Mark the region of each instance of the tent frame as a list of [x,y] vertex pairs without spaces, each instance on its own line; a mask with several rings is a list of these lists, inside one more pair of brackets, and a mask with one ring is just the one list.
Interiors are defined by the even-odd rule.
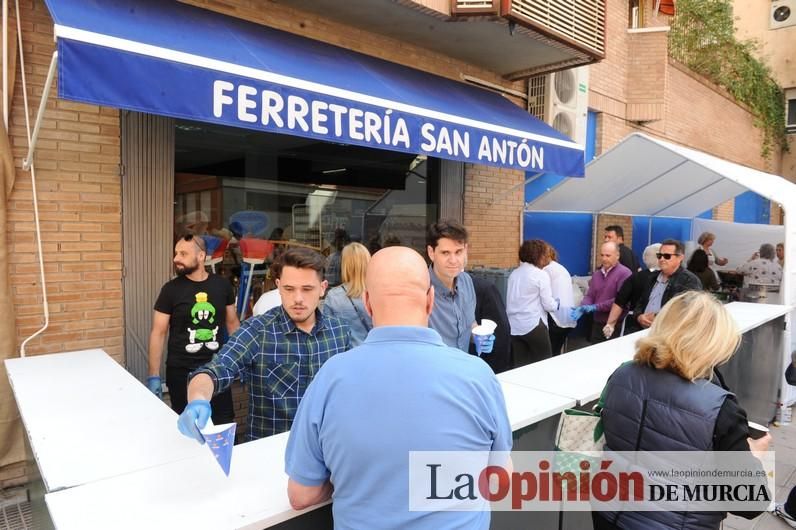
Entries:
[[[781,304],[792,309],[796,300],[796,202],[796,184],[779,176],[753,169],[698,151],[639,133],[632,133],[587,165],[585,179],[565,179],[527,204],[524,211],[543,212],[621,215],[693,219],[706,210],[719,205],[745,191],[751,191],[779,205],[785,213],[784,220],[785,263],[780,288]],[[782,358],[783,364],[783,375],[780,388],[785,390],[785,395],[780,397],[783,402],[792,401],[784,375],[784,368],[791,360],[791,313],[785,315]],[[655,192],[671,196],[664,207],[660,206],[662,198]],[[695,195],[705,198],[706,202],[693,201]]]

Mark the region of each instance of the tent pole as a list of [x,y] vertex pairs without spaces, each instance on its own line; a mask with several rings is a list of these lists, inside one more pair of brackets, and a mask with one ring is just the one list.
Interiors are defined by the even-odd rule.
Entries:
[[56,69],[57,63],[58,53],[56,50],[53,54],[45,83],[31,139],[27,156],[23,161],[23,169],[26,171],[30,170],[37,141],[46,108],[46,106],[50,93],[52,83]]
[[592,242],[593,240],[592,248],[590,254],[589,273],[593,270],[596,263],[596,254],[598,251],[598,239],[598,225],[599,213],[592,213]]

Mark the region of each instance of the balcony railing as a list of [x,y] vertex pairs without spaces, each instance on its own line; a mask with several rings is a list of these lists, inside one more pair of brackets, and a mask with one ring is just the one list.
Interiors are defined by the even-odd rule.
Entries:
[[451,11],[454,16],[501,16],[523,27],[577,48],[596,59],[603,58],[605,51],[605,26],[606,4],[605,0],[452,0]]

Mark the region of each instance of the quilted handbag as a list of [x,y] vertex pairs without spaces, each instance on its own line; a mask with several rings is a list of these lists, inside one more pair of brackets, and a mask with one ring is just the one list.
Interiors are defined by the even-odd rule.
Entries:
[[602,451],[605,440],[599,411],[592,412],[573,409],[567,409],[562,412],[559,423],[556,436],[556,450],[573,452],[594,451]]
[[[597,457],[593,453],[602,452],[605,444],[604,430],[602,425],[601,412],[604,406],[605,390],[604,388],[597,403],[592,412],[575,409],[565,409],[561,414],[555,438],[555,449],[557,453],[555,457],[555,470],[561,472],[579,472],[579,465],[582,460],[596,461]],[[588,455],[581,453],[592,453]]]

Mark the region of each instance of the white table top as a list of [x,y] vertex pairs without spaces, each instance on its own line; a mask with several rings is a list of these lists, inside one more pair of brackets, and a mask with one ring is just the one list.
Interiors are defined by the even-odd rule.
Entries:
[[[284,454],[289,432],[235,446],[229,478],[225,476],[206,449],[198,456],[48,494],[45,498],[51,517],[59,530],[141,529],[151,527],[154,521],[160,527],[203,529],[258,529],[274,525],[300,515],[291,509],[287,496],[287,476],[284,472]],[[518,429],[559,413],[574,404],[573,400],[506,383],[502,383],[512,430]]]
[[[633,358],[635,351],[635,342],[648,332],[644,330],[624,337],[593,345],[549,359],[499,374],[498,378],[501,382],[510,383],[574,399],[581,404],[598,399],[609,377],[620,364]],[[735,320],[742,333],[750,330],[790,312],[791,308],[787,306],[734,302],[725,306]]]
[[178,433],[176,427],[177,415],[121,366],[100,349],[9,359],[5,361],[9,379],[36,459],[47,491],[54,491],[198,455],[205,450]]
[[284,472],[284,453],[289,433],[274,436],[235,446],[229,477],[225,476],[207,449],[189,440],[197,448],[202,450],[200,455],[141,471],[127,474],[58,492],[47,494],[45,498],[52,519],[59,530],[90,530],[160,528],[183,528],[216,530],[251,528],[261,529],[295,517],[299,512],[292,511],[287,498],[287,476]]
[[732,314],[741,332],[744,333],[750,330],[774,319],[786,315],[792,311],[792,307],[781,305],[741,302],[733,302],[725,306],[728,311]]
[[[103,465],[111,468],[101,476],[98,472],[84,478],[83,485],[49,493],[45,497],[52,518],[58,529],[148,528],[156,521],[158,527],[225,528],[265,528],[300,515],[291,509],[287,497],[287,476],[284,472],[284,456],[288,433],[235,446],[229,477],[225,477],[207,449],[179,434],[175,426],[175,415],[168,410],[169,424],[149,426],[135,438],[135,445],[150,446],[149,441],[156,438],[171,439],[172,435],[188,446],[185,454],[177,455],[161,451],[161,461],[147,466],[132,466],[134,462],[143,463],[139,454],[130,455],[134,448],[120,440],[104,441]],[[508,383],[502,383],[508,415],[514,431],[555,415],[575,404],[575,400]],[[39,363],[60,369],[64,363],[77,365],[98,364],[106,371],[108,361],[127,374],[100,350],[42,357]],[[72,453],[84,458],[67,458],[66,448],[55,462],[55,454],[48,446],[45,452],[50,458],[40,460],[48,476],[71,468],[70,461],[93,468],[102,467],[91,461],[92,450]],[[164,407],[154,399],[136,400],[135,407],[148,413]],[[138,394],[139,386],[148,395],[148,391],[133,379],[136,389],[123,384],[119,391],[129,395]],[[31,366],[30,361],[13,367],[16,380],[24,379],[20,365]],[[96,422],[107,426],[107,413],[101,413]],[[113,409],[115,403],[105,400],[97,402]],[[97,414],[96,406],[82,414]],[[37,416],[47,413],[45,409],[36,411]],[[35,397],[29,400],[37,404],[41,399]]]
[[577,403],[573,399],[518,385],[504,381],[500,381],[504,396],[508,415],[512,431],[516,431],[525,427],[561,413],[564,409],[572,407]]
[[510,383],[573,399],[578,403],[585,403],[598,398],[608,378],[619,365],[633,357],[635,349],[635,341],[647,332],[643,331],[606,342],[596,344],[545,360],[501,373],[497,377],[503,383]]
[[[229,477],[225,477],[207,449],[179,435],[174,425],[176,416],[136,381],[131,380],[143,393],[131,392],[123,406],[108,399],[99,400],[97,394],[112,394],[111,388],[95,393],[81,392],[82,400],[92,399],[96,406],[111,411],[119,407],[138,418],[138,438],[129,433],[121,440],[104,438],[101,445],[107,448],[101,457],[110,468],[104,474],[92,473],[94,482],[46,495],[46,502],[58,530],[126,529],[157,527],[189,527],[197,529],[251,529],[271,526],[300,515],[290,508],[286,494],[287,478],[283,470],[287,433],[236,446]],[[512,428],[517,430],[557,414],[571,406],[596,399],[613,370],[633,355],[635,341],[647,331],[595,345],[499,375]],[[788,312],[786,307],[736,303],[727,306],[744,332]],[[103,424],[102,434],[108,432],[107,422],[123,423],[115,415],[92,408],[81,413]],[[127,460],[141,464],[145,460],[140,453],[157,451],[159,462],[130,471]],[[63,407],[53,410],[40,405],[34,408],[38,419],[48,413],[55,416],[56,431]],[[89,450],[71,448],[57,453],[65,460],[76,454],[90,455],[93,447]],[[168,414],[168,423],[149,418],[162,409]],[[67,463],[41,459],[40,463],[58,468]],[[159,440],[158,449],[139,450],[141,445],[150,446],[155,439]],[[26,393],[22,401],[47,401]],[[133,378],[107,357],[127,378]],[[51,457],[57,452],[45,444]],[[152,431],[159,432],[158,437],[150,436]]]

